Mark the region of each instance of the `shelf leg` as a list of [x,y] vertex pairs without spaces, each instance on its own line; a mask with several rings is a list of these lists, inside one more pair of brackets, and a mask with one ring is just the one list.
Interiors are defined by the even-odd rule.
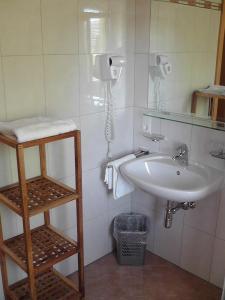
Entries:
[[77,131],[75,137],[74,136],[75,156],[75,163],[76,185],[76,189],[79,195],[79,197],[76,202],[77,218],[77,240],[79,249],[78,256],[78,270],[79,286],[79,290],[83,298],[85,294],[84,283],[84,256],[83,235],[83,218],[82,197],[82,178],[81,157],[81,142],[80,131]]
[[24,153],[24,149],[22,145],[18,145],[16,149],[17,154],[18,174],[20,187],[21,191],[22,201],[23,223],[24,234],[25,238],[25,243],[27,258],[28,276],[29,280],[30,294],[32,300],[37,300],[36,290],[35,283],[35,277],[33,265],[32,243],[30,225],[30,223],[28,205],[28,201],[29,201],[27,188],[25,172]]
[[[41,174],[44,178],[47,174],[46,157],[46,151],[45,144],[41,144],[40,143],[39,148],[40,164]],[[45,211],[44,214],[45,225],[50,225],[50,214],[49,210],[47,211]]]
[[[8,276],[6,264],[6,258],[5,254],[1,251],[0,252],[0,262],[2,278],[3,287],[5,298],[6,300],[10,299],[8,297],[8,290],[9,286],[8,281]],[[1,219],[1,215],[0,218],[0,246],[4,245],[3,244],[3,233]]]

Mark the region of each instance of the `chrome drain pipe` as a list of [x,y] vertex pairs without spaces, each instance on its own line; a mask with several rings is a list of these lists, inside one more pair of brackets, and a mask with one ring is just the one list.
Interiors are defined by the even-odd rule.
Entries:
[[173,215],[180,209],[188,210],[189,209],[194,209],[196,206],[196,202],[182,202],[180,203],[173,201],[168,200],[167,203],[166,211],[165,216],[165,220],[164,227],[168,229],[172,227],[173,219]]

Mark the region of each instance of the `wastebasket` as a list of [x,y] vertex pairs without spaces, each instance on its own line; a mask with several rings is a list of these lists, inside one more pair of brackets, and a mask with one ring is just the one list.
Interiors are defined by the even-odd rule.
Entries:
[[113,235],[116,241],[116,245],[117,259],[118,263],[122,265],[142,265],[144,264],[146,244],[147,242],[147,236],[149,229],[149,224],[148,217],[144,215],[140,214],[132,213],[130,214],[124,213],[119,215],[114,218]]

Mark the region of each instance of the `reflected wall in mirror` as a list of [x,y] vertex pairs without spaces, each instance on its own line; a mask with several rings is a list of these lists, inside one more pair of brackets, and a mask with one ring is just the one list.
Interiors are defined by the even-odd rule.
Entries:
[[197,100],[193,106],[193,92],[215,84],[216,69],[218,68],[218,43],[220,34],[222,3],[220,0],[206,1],[191,1],[187,0],[183,1],[172,1],[151,0],[150,42],[149,79],[149,97],[148,104],[149,108],[159,111],[166,111],[184,114],[194,112],[199,116],[208,117],[212,115],[214,98],[207,96],[195,95]]

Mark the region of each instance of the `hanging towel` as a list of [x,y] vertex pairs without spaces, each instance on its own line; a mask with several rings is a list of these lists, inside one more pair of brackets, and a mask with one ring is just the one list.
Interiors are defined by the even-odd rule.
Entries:
[[60,120],[50,118],[40,117],[35,117],[33,118],[22,119],[18,120],[9,122],[0,122],[0,132],[5,135],[14,136],[17,140],[20,143],[28,141],[33,140],[39,139],[64,133],[75,130],[77,127],[75,123],[72,119]]
[[112,161],[107,164],[105,172],[105,179],[104,181],[107,185],[109,190],[113,189],[113,196],[115,200],[121,197],[134,191],[134,187],[125,180],[122,176],[120,172],[119,167],[125,162],[133,159],[136,158],[134,154],[130,154],[130,155],[125,156],[117,160]]

